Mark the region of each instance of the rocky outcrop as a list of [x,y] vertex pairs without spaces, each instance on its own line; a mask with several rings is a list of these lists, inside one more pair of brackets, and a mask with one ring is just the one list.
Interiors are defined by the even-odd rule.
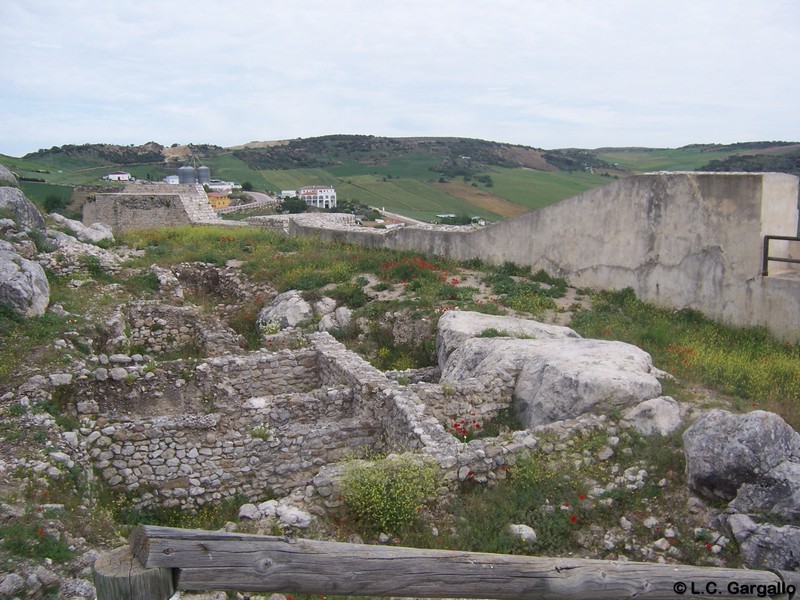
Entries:
[[749,567],[755,569],[771,569],[798,570],[800,566],[800,527],[789,525],[776,525],[768,523],[758,523],[748,516],[741,514],[733,514],[728,519],[728,525],[734,538],[739,545],[745,564]]
[[670,397],[664,396],[645,401],[624,411],[623,415],[624,423],[628,424],[641,435],[653,435],[657,433],[665,437],[677,429],[682,423],[681,411],[678,402]]
[[16,187],[18,185],[18,181],[12,172],[7,168],[4,165],[0,164],[0,186],[4,186],[11,185]]
[[50,290],[48,281],[44,271],[38,263],[25,259],[15,252],[12,246],[6,242],[0,241],[0,304],[6,304],[10,306],[18,313],[26,317],[32,317],[41,316],[45,311],[49,303]]
[[743,485],[759,482],[766,474],[785,461],[800,461],[800,435],[775,413],[756,411],[740,415],[721,410],[712,410],[687,429],[683,435],[686,463],[687,484],[696,492],[708,498],[721,498],[728,501],[733,500]]
[[20,189],[12,187],[0,187],[0,210],[4,210],[9,212],[14,221],[24,228],[42,231],[45,229],[45,221],[43,216],[33,203],[28,200]]
[[725,513],[729,530],[738,543],[745,563],[749,568],[772,568],[792,570],[800,568],[800,527],[791,524],[800,518],[800,435],[774,413],[756,411],[739,415],[720,410],[713,410],[690,427],[683,435],[686,460],[687,482],[690,488],[703,496],[731,500]]
[[320,320],[318,327],[318,331],[330,331],[336,329],[345,329],[350,325],[352,318],[352,311],[350,308],[342,306],[337,308],[331,313],[324,315]]
[[745,483],[739,488],[736,498],[728,505],[739,512],[760,514],[770,518],[776,517],[786,521],[795,521],[800,519],[800,463],[784,461],[761,477],[754,483]]
[[80,241],[94,244],[105,241],[114,242],[114,237],[111,228],[103,223],[94,223],[87,227],[79,221],[69,219],[57,213],[52,213],[50,216],[54,221],[70,230],[75,236]]
[[299,291],[291,290],[278,295],[268,306],[261,310],[257,318],[257,325],[263,330],[268,331],[272,328],[283,329],[297,326],[312,319],[314,314],[311,305],[304,299]]
[[439,365],[443,367],[451,353],[468,339],[477,337],[490,332],[500,337],[536,339],[581,338],[578,334],[570,328],[542,323],[528,319],[491,315],[468,311],[447,311],[439,319],[436,345]]
[[[649,354],[634,346],[619,342],[583,339],[568,328],[548,326],[530,321],[497,317],[487,320],[477,313],[456,313],[440,322],[437,344],[442,368],[442,381],[461,382],[471,379],[488,380],[500,373],[507,374],[515,380],[512,396],[516,412],[524,427],[528,428],[575,417],[588,412],[607,413],[626,408],[661,395],[661,389]],[[530,339],[514,339],[510,337],[468,337],[471,333],[483,332],[490,322],[493,334],[499,332],[516,331],[520,334],[535,336]],[[469,320],[474,318],[476,324],[470,325]]]

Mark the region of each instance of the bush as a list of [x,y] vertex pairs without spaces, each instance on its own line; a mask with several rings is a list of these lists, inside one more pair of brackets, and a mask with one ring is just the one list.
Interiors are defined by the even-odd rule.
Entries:
[[437,487],[437,471],[436,467],[420,458],[407,455],[390,458],[374,463],[352,463],[346,471],[342,484],[342,495],[346,506],[369,528],[377,532],[397,533],[414,522],[417,518],[419,512],[426,502],[435,498]]

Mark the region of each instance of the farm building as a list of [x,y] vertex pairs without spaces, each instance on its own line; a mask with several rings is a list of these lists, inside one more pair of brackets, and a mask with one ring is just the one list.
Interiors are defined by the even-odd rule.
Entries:
[[103,177],[104,180],[113,181],[131,181],[131,174],[127,172],[119,171],[115,171],[108,174]]

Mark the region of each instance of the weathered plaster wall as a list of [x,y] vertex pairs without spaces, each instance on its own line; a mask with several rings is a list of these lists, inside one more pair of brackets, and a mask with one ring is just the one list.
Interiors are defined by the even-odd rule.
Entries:
[[[477,257],[494,264],[512,261],[566,277],[573,285],[604,289],[633,288],[640,297],[671,308],[695,308],[714,318],[740,325],[765,325],[783,339],[800,340],[800,271],[781,263],[771,263],[771,268],[797,278],[779,282],[761,276],[761,251],[763,234],[794,236],[798,234],[798,177],[776,173],[660,173],[628,177],[508,221],[470,232],[436,231],[408,227],[377,235],[372,232],[318,229],[293,223],[290,230],[295,234],[309,234],[371,246],[415,250],[462,260]],[[791,247],[778,243],[771,250],[772,255],[800,254],[797,242]]]

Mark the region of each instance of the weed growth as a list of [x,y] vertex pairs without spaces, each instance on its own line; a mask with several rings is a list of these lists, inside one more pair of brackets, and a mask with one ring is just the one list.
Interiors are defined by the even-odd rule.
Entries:
[[398,533],[413,523],[424,505],[435,497],[437,488],[437,470],[435,466],[420,459],[406,455],[401,457],[389,458],[373,463],[354,462],[348,468],[342,482],[342,495],[346,506],[364,525],[371,533]]
[[675,311],[659,308],[639,300],[631,289],[595,293],[592,298],[592,309],[580,311],[573,317],[572,326],[583,336],[621,340],[640,346],[653,356],[655,364],[685,381],[694,381],[742,399],[741,407],[760,408],[778,413],[795,428],[800,427],[800,344],[790,345],[779,343],[762,328],[738,328],[715,323],[693,310]]

